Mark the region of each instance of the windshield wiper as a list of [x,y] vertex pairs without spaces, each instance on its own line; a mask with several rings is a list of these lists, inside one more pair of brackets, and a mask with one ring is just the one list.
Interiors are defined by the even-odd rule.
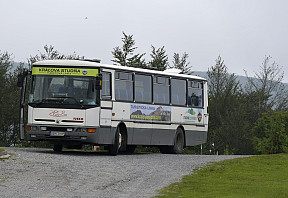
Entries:
[[[74,100],[78,106],[79,105],[82,109],[84,107],[76,98],[67,96],[58,96],[60,97],[56,97],[54,98],[59,98],[70,99]],[[64,100],[63,99],[63,101],[64,101]]]
[[35,107],[38,107],[38,105],[42,104],[44,101],[43,102],[44,98],[42,101],[35,103]]
[[82,108],[84,107],[77,99],[73,97],[61,96],[60,97],[56,97],[50,98],[42,99],[42,101],[35,103],[35,107],[38,107],[40,104],[49,103],[48,101],[60,101],[57,99],[65,99],[61,101],[63,105],[63,103],[65,100],[66,99],[71,99],[75,101],[77,105],[78,105]]

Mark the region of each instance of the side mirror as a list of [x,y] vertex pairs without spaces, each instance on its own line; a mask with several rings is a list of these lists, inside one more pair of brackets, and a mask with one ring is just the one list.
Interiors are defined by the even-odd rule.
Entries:
[[18,76],[17,87],[23,87],[24,77],[23,73],[18,73]]
[[23,87],[23,84],[26,77],[29,73],[29,71],[28,70],[24,68],[22,72],[19,72],[17,78],[18,78],[17,85],[19,87]]
[[95,83],[96,90],[101,90],[102,88],[102,75],[100,75],[96,77],[96,85]]

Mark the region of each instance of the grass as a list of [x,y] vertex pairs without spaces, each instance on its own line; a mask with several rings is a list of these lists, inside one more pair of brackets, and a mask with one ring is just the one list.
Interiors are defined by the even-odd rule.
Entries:
[[[8,153],[6,152],[3,154],[7,155],[5,154],[9,154],[9,156],[5,157],[3,155],[1,156],[0,154],[0,161],[3,161],[10,158],[10,157],[15,154],[11,153]],[[5,149],[0,148],[0,153],[5,151]],[[0,179],[1,179],[1,178],[0,177]]]
[[184,177],[181,182],[172,184],[170,186],[166,187],[159,192],[161,194],[156,197],[201,197],[210,198],[221,197],[237,198],[248,197],[265,197],[269,198],[274,197],[281,198],[288,197],[288,154],[279,154],[275,155],[264,155],[245,158],[240,158],[214,163],[194,172],[195,173]]

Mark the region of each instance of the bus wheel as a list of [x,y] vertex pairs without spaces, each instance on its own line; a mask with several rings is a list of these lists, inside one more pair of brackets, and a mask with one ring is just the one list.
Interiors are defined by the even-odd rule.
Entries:
[[57,152],[61,152],[63,148],[63,145],[58,144],[54,144],[53,147],[53,151]]
[[171,153],[176,154],[181,154],[183,152],[184,146],[184,134],[182,129],[180,128],[178,128],[176,132],[175,138],[174,140],[174,144],[171,148]]
[[121,146],[121,141],[122,143],[121,139],[122,141],[120,130],[118,126],[115,134],[114,143],[110,145],[109,146],[109,154],[113,156],[116,156],[118,153],[119,149]]

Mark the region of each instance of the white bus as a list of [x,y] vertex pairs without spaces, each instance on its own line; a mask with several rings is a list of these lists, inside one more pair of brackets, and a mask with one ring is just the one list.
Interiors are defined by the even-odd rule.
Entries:
[[[18,80],[18,86],[22,86],[21,111],[21,129],[23,126],[25,94],[25,87],[27,83],[27,74],[31,74],[31,85],[28,102],[28,123],[26,128],[28,141],[50,141],[54,146],[54,151],[62,151],[63,146],[70,148],[81,148],[84,144],[99,145],[104,145],[112,156],[120,152],[133,152],[137,145],[158,147],[162,153],[171,153],[178,154],[182,153],[184,147],[202,144],[206,142],[208,126],[208,108],[207,81],[200,77],[175,73],[175,70],[161,71],[123,66],[101,64],[100,62],[84,60],[47,60],[34,63],[31,71],[22,73]],[[21,130],[21,140],[25,133]]]

